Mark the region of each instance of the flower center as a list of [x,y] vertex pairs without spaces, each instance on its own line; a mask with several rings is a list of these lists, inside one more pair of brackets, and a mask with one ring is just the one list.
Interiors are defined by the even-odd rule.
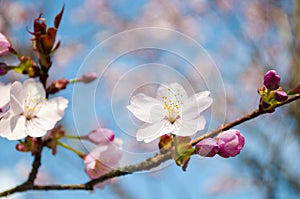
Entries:
[[40,110],[41,106],[42,103],[44,99],[43,98],[39,98],[35,99],[30,97],[32,96],[28,95],[24,102],[24,108],[23,115],[27,118],[25,119],[30,120],[35,117],[38,111]]
[[164,110],[166,110],[168,114],[167,119],[171,122],[169,123],[174,124],[176,120],[180,118],[181,106],[183,105],[183,101],[181,100],[182,96],[179,92],[178,90],[177,93],[172,92],[170,88],[168,88],[168,96],[163,96],[162,98],[164,105]]

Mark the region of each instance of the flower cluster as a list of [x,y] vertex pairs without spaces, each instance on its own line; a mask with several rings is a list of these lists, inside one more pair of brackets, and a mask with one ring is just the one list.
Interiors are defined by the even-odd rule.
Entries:
[[[85,156],[84,161],[85,167],[85,171],[90,178],[91,179],[95,179],[111,171],[112,169],[117,167],[121,158],[122,158],[122,153],[120,149],[122,144],[122,141],[116,138],[113,131],[109,129],[98,129],[100,130],[95,130],[86,136],[82,137],[89,140],[97,145],[90,153]],[[113,182],[112,179],[110,179],[98,184],[95,187],[102,189],[104,188],[104,186]]]
[[[18,59],[19,63],[14,65],[10,65],[6,63],[0,62],[0,75],[6,75],[10,70],[30,77],[22,83],[18,81],[13,82],[6,85],[0,82],[0,136],[12,140],[18,140],[16,146],[16,150],[20,152],[31,152],[33,156],[41,156],[42,148],[47,147],[51,149],[54,156],[57,152],[59,146],[64,148],[73,152],[83,159],[85,166],[85,171],[92,180],[105,174],[118,165],[122,156],[121,149],[122,142],[116,138],[112,130],[102,128],[91,132],[85,136],[80,136],[68,135],[61,125],[55,125],[64,117],[64,112],[68,105],[68,100],[62,97],[49,98],[49,95],[54,94],[66,88],[70,84],[79,82],[87,84],[98,78],[98,74],[94,72],[88,72],[77,78],[69,80],[65,78],[58,79],[48,84],[49,71],[52,66],[52,54],[59,48],[60,43],[57,39],[57,34],[64,10],[64,6],[61,11],[55,17],[53,27],[47,27],[45,20],[41,15],[34,20],[33,31],[29,33],[34,37],[31,39],[33,49],[37,55],[38,61],[34,62],[34,58],[23,55],[13,48],[7,37],[0,33],[0,57],[10,53]],[[90,153],[86,154],[70,146],[64,139],[69,139],[86,140],[97,145]],[[111,183],[113,180],[108,180],[95,186],[99,188],[103,188],[105,184]],[[35,167],[34,169],[38,169],[39,165]]]
[[243,147],[244,147],[245,141],[244,136],[238,130],[232,129],[233,130],[228,130],[221,133],[216,137],[216,139],[212,138],[208,138],[203,140],[196,144],[196,153],[200,155],[200,156],[211,157],[215,156],[217,154],[224,158],[233,157],[239,154]]

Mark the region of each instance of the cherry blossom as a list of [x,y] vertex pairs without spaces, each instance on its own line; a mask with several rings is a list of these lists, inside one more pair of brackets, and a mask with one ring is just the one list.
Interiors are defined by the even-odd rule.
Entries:
[[64,112],[68,104],[68,100],[62,97],[58,97],[48,100],[45,98],[46,94],[44,89],[41,83],[36,83],[33,79],[29,79],[24,82],[23,86],[18,80],[12,84],[10,92],[10,96],[9,111],[6,112],[0,122],[0,136],[5,137],[10,140],[17,140],[23,138],[27,136],[36,137],[40,137],[45,135],[48,130],[52,129],[59,120],[63,118]]
[[189,98],[184,88],[179,83],[172,83],[168,85],[162,85],[158,88],[156,98],[153,98],[144,94],[140,93],[132,97],[127,108],[134,116],[145,123],[138,131],[136,136],[138,141],[150,142],[163,135],[171,133],[172,134],[182,136],[190,136],[194,134],[198,131],[204,129],[206,122],[205,118],[200,113],[212,105],[212,98],[208,96],[211,92],[207,91],[196,93]]

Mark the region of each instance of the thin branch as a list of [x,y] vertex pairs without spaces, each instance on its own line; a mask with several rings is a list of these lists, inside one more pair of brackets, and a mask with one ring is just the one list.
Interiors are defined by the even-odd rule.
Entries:
[[[227,130],[233,127],[243,123],[247,121],[255,118],[259,116],[270,112],[259,109],[257,109],[253,111],[230,123],[225,124],[221,125],[217,128],[193,140],[192,145],[194,145],[206,138],[215,136],[216,135],[220,132]],[[297,94],[287,100],[275,106],[274,109],[297,100],[298,99],[300,99],[300,94]]]
[[86,183],[86,185],[93,186],[108,179],[114,178],[115,177],[122,176],[134,173],[135,172],[147,170],[149,170],[158,166],[164,162],[170,159],[171,159],[171,153],[170,152],[163,154],[159,154],[153,157],[147,159],[137,164],[127,166],[113,170],[110,172],[96,179],[90,181]]
[[0,197],[7,196],[17,192],[22,192],[30,190],[38,191],[39,190],[47,191],[52,190],[91,190],[94,188],[89,188],[84,184],[73,184],[67,185],[69,184],[61,185],[44,185],[46,186],[40,185],[29,185],[23,184],[16,187],[0,193]]
[[41,166],[41,155],[43,147],[42,143],[42,139],[41,138],[37,138],[37,149],[35,153],[34,154],[34,160],[32,164],[32,169],[29,175],[28,179],[25,183],[25,184],[29,184],[33,185],[35,179],[36,179],[39,167]]
[[[44,186],[34,185],[26,182],[9,190],[0,193],[0,197],[7,196],[17,192],[23,192],[29,190],[46,190],[44,191],[51,190],[93,190],[93,186],[106,180],[116,177],[123,176],[137,172],[145,170],[149,170],[158,166],[164,162],[171,159],[171,153],[170,152],[163,154],[159,154],[153,157],[147,159],[137,164],[127,166],[115,169],[104,175],[96,179],[90,181],[84,184],[59,185],[50,185]],[[243,123],[247,121],[269,112],[262,110],[257,109],[232,122],[222,125],[214,130],[207,133],[194,140],[192,143],[194,145],[200,141],[208,137],[216,136],[220,132],[226,130]],[[36,154],[33,166],[34,170],[31,172],[32,176],[36,176],[38,168],[40,165],[40,157],[38,158]],[[290,98],[284,102],[275,106],[274,108],[277,108],[294,101],[300,99],[300,93]],[[33,180],[27,180],[31,182]]]

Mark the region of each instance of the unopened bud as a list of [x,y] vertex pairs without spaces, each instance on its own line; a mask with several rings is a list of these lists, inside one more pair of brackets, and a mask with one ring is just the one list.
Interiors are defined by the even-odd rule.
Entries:
[[232,129],[233,130],[228,130],[221,133],[217,136],[217,141],[219,146],[219,150],[218,154],[224,158],[233,157],[239,154],[243,147],[244,147],[245,141],[244,136],[238,130]]
[[22,152],[31,152],[33,155],[36,151],[37,143],[36,138],[31,137],[27,136],[24,141],[19,141],[21,142],[16,145],[16,150]]
[[212,157],[216,155],[219,151],[219,147],[216,139],[211,138],[207,138],[201,141],[196,144],[196,153],[200,155],[201,156],[208,157]]
[[271,90],[275,90],[279,88],[280,82],[280,77],[275,70],[271,70],[267,72],[264,77],[264,84],[267,88]]
[[83,74],[80,78],[75,81],[77,82],[89,83],[91,82],[98,78],[98,74],[94,72],[88,72],[84,74]]
[[283,102],[287,100],[288,98],[288,96],[286,92],[279,90],[275,92],[274,99],[279,102]]
[[49,94],[53,94],[59,92],[61,90],[65,89],[69,83],[69,79],[68,81],[66,78],[60,78],[62,79],[55,80],[50,86],[47,90],[47,91]]

